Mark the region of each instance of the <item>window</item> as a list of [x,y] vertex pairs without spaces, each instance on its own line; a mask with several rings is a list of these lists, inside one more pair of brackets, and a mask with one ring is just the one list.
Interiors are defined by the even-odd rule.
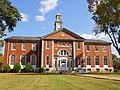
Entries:
[[26,43],[22,43],[22,50],[25,50],[26,48]]
[[15,63],[15,55],[13,54],[12,53],[11,58],[10,65],[14,65]]
[[95,51],[98,51],[98,47],[99,46],[95,45]]
[[46,48],[49,49],[50,47],[50,42],[48,41],[46,41]]
[[16,43],[12,43],[12,50],[15,50],[16,48]]
[[69,46],[69,42],[66,42],[66,46]]
[[32,43],[32,50],[35,51],[36,51],[36,45],[38,45],[34,43],[33,45]]
[[91,60],[90,56],[87,56],[87,65],[91,65]]
[[32,59],[30,61],[31,65],[37,65],[35,64],[36,62],[36,56],[34,55],[32,55],[30,59]]
[[62,43],[58,42],[58,46],[62,45],[60,44]]
[[59,53],[60,56],[65,56],[69,55],[67,51],[65,50],[61,50]]
[[99,65],[99,57],[97,55],[95,58],[95,64],[98,65]]
[[103,51],[106,51],[106,46],[103,46]]
[[49,56],[47,56],[46,59],[46,65],[49,65]]
[[107,58],[107,56],[104,56],[104,65],[108,65]]
[[78,49],[80,49],[80,42],[78,42]]
[[25,65],[26,63],[26,57],[27,56],[23,55],[21,57],[21,65]]
[[88,44],[86,47],[86,51],[90,51],[90,46]]
[[77,57],[78,65],[81,65],[80,56]]
[[66,43],[64,42],[62,42],[62,46],[65,46]]

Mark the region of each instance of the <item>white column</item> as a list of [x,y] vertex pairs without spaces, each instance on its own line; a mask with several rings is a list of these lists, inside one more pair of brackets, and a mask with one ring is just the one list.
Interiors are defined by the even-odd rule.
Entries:
[[54,55],[54,40],[52,40],[52,68],[54,69],[55,68],[55,64]]
[[73,69],[75,66],[75,41],[73,41]]
[[41,67],[43,67],[43,59],[44,47],[44,40],[42,40],[42,49],[41,60]]

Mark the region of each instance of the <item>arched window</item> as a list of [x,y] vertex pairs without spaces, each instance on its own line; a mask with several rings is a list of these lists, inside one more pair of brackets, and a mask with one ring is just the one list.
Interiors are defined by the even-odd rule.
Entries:
[[27,56],[23,55],[21,57],[21,65],[25,65],[26,63],[26,57]]
[[31,66],[32,65],[36,65],[36,56],[34,55],[32,55],[30,59]]
[[98,65],[99,65],[99,56],[96,56],[95,59],[95,64]]
[[13,54],[12,53],[10,61],[10,65],[14,65],[15,63],[15,55]]
[[91,57],[89,56],[87,56],[86,60],[87,58],[87,65],[91,65]]
[[104,56],[104,65],[108,65],[107,58],[107,56]]
[[65,50],[61,50],[59,53],[60,56],[68,56],[69,55],[67,51]]

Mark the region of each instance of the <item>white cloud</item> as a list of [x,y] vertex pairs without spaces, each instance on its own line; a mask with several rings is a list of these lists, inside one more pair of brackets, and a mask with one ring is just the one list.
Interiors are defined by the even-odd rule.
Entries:
[[35,16],[36,20],[37,21],[41,21],[41,22],[45,20],[44,16]]
[[58,4],[58,0],[43,0],[40,2],[41,8],[39,10],[43,15],[51,10],[55,9],[56,8]]
[[29,21],[28,20],[29,15],[28,17],[28,15],[24,13],[20,13],[22,17],[22,21],[25,22]]
[[85,33],[81,35],[80,36],[86,39],[102,39],[110,37],[109,36],[104,34],[105,33],[101,33],[95,36],[93,32],[93,34],[89,34]]
[[41,28],[44,30],[47,28],[44,26]]

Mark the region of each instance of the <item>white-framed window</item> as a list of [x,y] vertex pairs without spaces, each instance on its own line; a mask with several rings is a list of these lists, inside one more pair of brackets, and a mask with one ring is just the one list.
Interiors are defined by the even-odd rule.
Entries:
[[103,50],[105,53],[106,49],[106,46],[103,46]]
[[108,63],[107,56],[104,56],[104,65],[108,65]]
[[66,42],[66,46],[69,46],[69,42]]
[[70,54],[65,50],[61,50],[59,53],[60,56],[68,56]]
[[16,48],[16,43],[12,43],[11,50],[15,50]]
[[26,43],[22,43],[22,50],[26,50]]
[[21,61],[20,59],[21,62],[21,65],[26,65],[26,55],[22,55],[21,57]]
[[86,45],[86,51],[90,51],[90,45]]
[[49,49],[50,47],[50,42],[48,41],[46,41],[46,49]]
[[98,46],[96,45],[94,46],[96,53],[98,50]]
[[49,59],[50,59],[48,55],[46,58],[46,65],[49,65]]
[[33,55],[30,57],[30,61],[31,65],[36,65],[36,57],[37,56]]
[[14,65],[16,60],[16,58],[14,54],[12,54],[10,58],[10,65]]
[[96,56],[95,59],[95,65],[99,65],[99,56]]
[[61,42],[58,42],[58,46],[61,46]]
[[36,51],[36,47],[37,45],[38,44],[34,43],[32,45],[32,50],[35,51]]
[[66,44],[66,42],[61,42],[62,46],[65,46]]
[[91,65],[91,57],[89,56],[86,57],[87,61],[87,65]]
[[80,50],[80,42],[78,42],[78,50]]

